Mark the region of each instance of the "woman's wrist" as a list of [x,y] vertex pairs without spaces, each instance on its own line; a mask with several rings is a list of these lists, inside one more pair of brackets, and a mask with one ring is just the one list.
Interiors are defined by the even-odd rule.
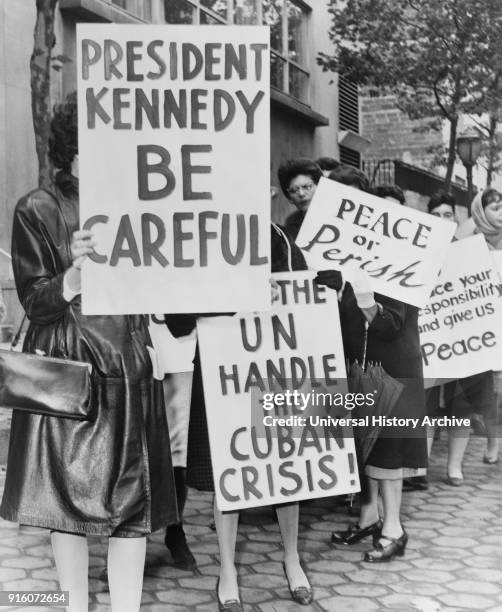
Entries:
[[362,313],[370,325],[378,313],[378,307],[376,303],[374,305],[368,308],[361,308]]
[[81,273],[80,269],[72,265],[69,269],[65,272],[63,280],[63,296],[66,301],[71,302],[77,295],[81,293]]

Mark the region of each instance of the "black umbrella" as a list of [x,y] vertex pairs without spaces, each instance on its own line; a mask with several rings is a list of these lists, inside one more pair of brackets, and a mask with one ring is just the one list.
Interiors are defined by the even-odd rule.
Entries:
[[354,418],[359,418],[369,417],[367,426],[359,426],[355,428],[356,446],[360,469],[365,465],[376,441],[379,436],[382,426],[378,424],[373,424],[373,417],[390,415],[403,389],[403,384],[391,377],[380,364],[372,363],[366,364],[364,359],[363,364],[355,363],[350,366],[348,373],[349,390],[354,393],[374,394],[374,405],[365,404],[354,409]]

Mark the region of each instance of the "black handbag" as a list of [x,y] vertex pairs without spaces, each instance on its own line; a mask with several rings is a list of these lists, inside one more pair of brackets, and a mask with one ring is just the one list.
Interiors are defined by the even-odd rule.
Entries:
[[22,411],[40,415],[88,421],[91,417],[91,366],[87,363],[37,355],[39,354],[17,352],[13,350],[18,341],[26,315],[25,315],[18,331],[14,337],[9,350],[0,350],[0,407]]

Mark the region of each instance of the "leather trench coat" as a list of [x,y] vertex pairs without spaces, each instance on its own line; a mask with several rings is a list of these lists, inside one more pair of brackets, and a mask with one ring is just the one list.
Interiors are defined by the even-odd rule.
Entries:
[[89,362],[92,367],[92,420],[80,421],[13,412],[5,489],[0,510],[2,518],[20,523],[73,533],[123,537],[142,536],[177,520],[177,512],[168,433],[161,383],[153,380],[150,360],[146,347],[150,342],[144,316],[84,316],[81,312],[79,295],[68,303],[63,296],[63,275],[72,263],[70,245],[72,233],[78,229],[78,182],[73,176],[59,173],[53,191],[37,190],[20,199],[15,210],[12,241],[13,268],[18,295],[30,322],[23,349],[27,352],[44,351],[47,355]]

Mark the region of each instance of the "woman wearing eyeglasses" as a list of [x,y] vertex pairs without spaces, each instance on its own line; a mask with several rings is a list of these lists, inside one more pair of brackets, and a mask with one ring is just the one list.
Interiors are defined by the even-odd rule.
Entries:
[[311,160],[307,159],[287,160],[278,170],[278,176],[281,188],[284,194],[288,199],[297,209],[286,219],[285,226],[292,238],[296,238],[316,189],[316,187],[323,173],[319,166]]

